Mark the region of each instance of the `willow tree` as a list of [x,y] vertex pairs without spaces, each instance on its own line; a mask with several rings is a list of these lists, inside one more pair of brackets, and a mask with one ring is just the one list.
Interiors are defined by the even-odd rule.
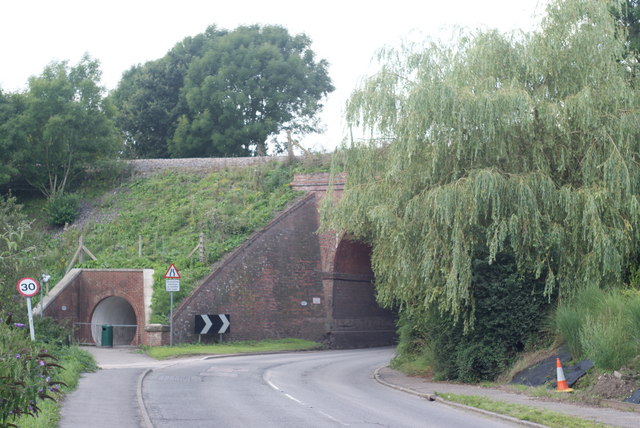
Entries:
[[349,124],[369,130],[371,140],[347,143],[338,154],[341,169],[347,170],[348,180],[340,202],[324,211],[324,225],[370,242],[379,300],[409,312],[433,308],[469,320],[473,320],[472,261],[480,257],[491,263],[501,254],[510,254],[520,272],[543,279],[546,295],[567,295],[588,284],[603,286],[620,284],[632,258],[637,257],[640,228],[640,152],[640,102],[637,77],[626,54],[624,28],[618,26],[608,9],[625,3],[595,0],[552,1],[537,31],[530,34],[502,34],[492,31],[476,33],[459,38],[455,44],[432,43],[421,49],[393,48],[381,54],[381,70],[353,93],[346,110]]

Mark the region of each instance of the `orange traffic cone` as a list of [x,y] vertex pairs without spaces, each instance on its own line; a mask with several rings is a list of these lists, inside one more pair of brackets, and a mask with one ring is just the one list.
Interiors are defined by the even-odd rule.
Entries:
[[568,386],[563,370],[560,358],[557,358],[556,366],[557,368],[557,391],[562,392],[573,392],[573,389]]

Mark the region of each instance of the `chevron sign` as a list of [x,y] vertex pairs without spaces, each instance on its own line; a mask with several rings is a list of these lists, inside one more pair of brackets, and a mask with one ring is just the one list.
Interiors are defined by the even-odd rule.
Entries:
[[230,321],[230,315],[226,314],[219,314],[215,315],[195,315],[195,334],[200,334],[217,333],[221,334],[229,331]]

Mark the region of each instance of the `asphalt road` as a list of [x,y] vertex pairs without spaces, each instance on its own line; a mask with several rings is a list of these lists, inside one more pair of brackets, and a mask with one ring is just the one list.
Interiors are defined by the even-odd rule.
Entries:
[[503,421],[449,407],[441,403],[433,402],[380,385],[373,378],[373,370],[387,364],[394,353],[391,347],[361,350],[311,352],[284,354],[242,356],[196,361],[155,369],[144,378],[142,395],[149,416],[155,428],[184,427],[261,427],[370,427],[492,427],[513,426]]

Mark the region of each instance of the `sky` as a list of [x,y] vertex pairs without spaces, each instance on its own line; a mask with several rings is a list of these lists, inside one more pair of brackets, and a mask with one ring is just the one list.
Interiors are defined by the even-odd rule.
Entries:
[[5,93],[25,90],[29,76],[39,75],[49,62],[68,60],[73,67],[85,53],[100,61],[103,76],[102,83],[109,91],[116,87],[123,72],[132,66],[160,58],[177,43],[186,37],[202,33],[210,25],[231,30],[241,25],[280,25],[286,27],[290,34],[304,33],[312,39],[311,47],[317,57],[329,61],[329,74],[336,88],[327,98],[321,118],[325,128],[325,133],[306,136],[301,142],[306,148],[331,151],[342,141],[346,134],[343,112],[348,97],[363,78],[374,73],[377,65],[372,60],[377,50],[385,46],[396,45],[403,40],[419,41],[431,38],[448,37],[455,28],[495,28],[503,32],[515,30],[532,31],[544,10],[544,0],[326,0],[322,1],[288,0],[56,0],[5,0],[0,5],[0,87]]

